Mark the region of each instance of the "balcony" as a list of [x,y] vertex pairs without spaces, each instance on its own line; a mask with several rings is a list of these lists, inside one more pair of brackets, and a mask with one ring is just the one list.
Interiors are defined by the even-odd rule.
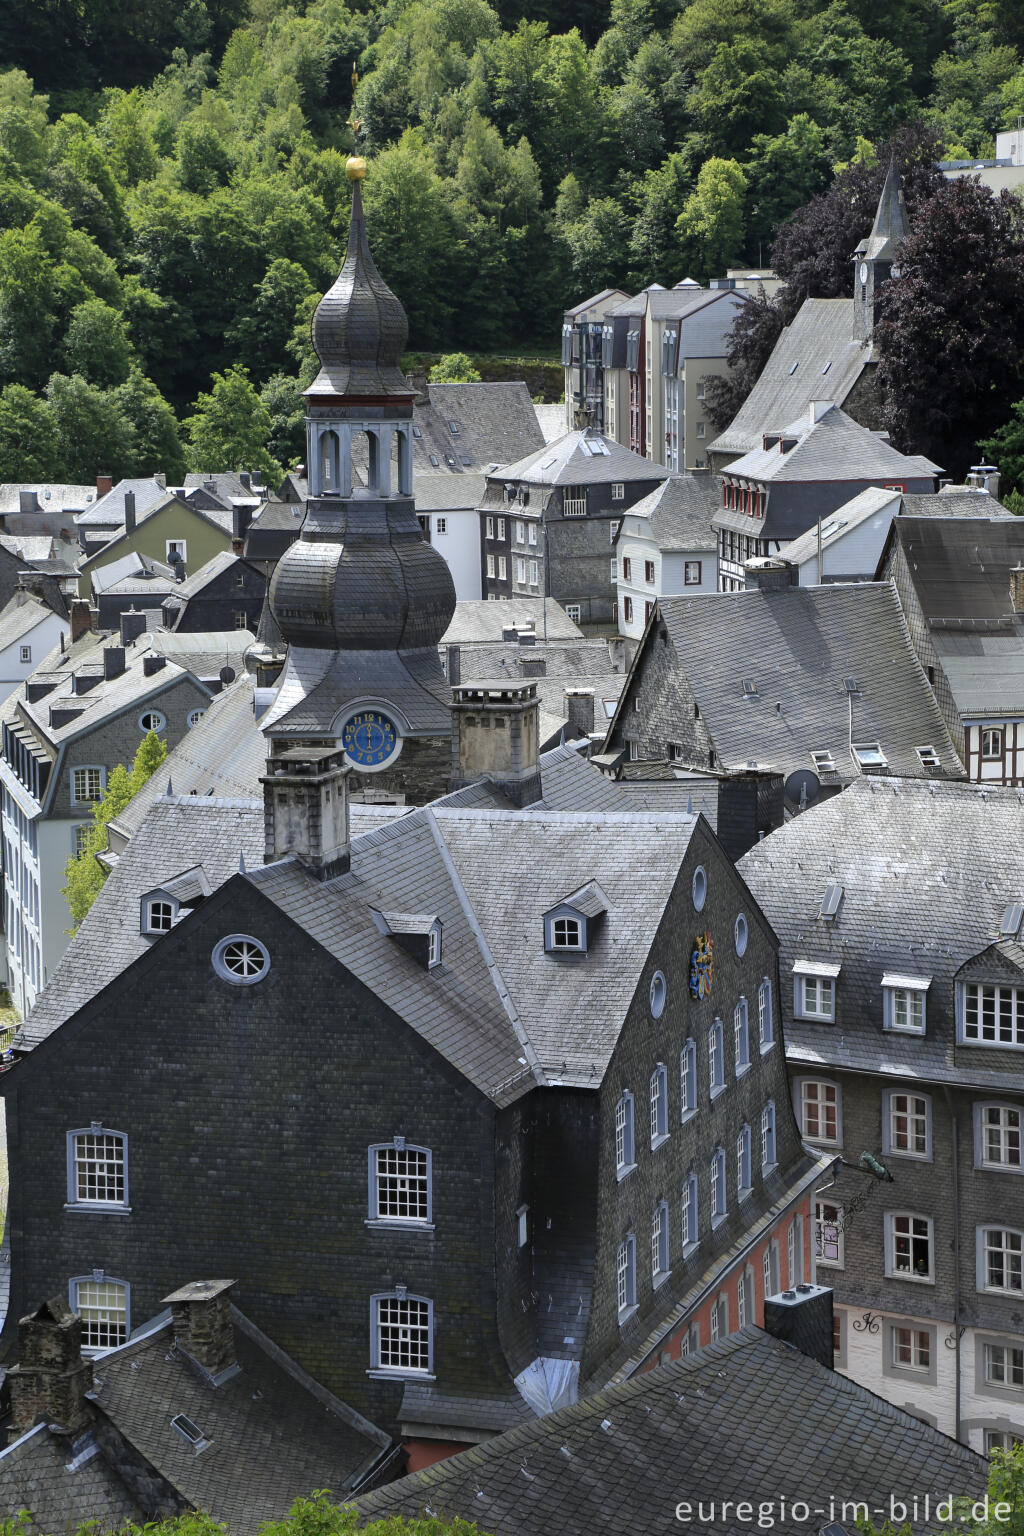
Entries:
[[567,497],[563,499],[563,515],[566,517],[585,516],[587,511],[586,496],[573,498]]

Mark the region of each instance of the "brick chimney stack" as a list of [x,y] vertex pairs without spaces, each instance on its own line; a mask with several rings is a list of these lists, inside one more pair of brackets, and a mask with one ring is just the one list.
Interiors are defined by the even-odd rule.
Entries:
[[12,1411],[11,1440],[16,1439],[40,1420],[55,1424],[71,1434],[77,1434],[92,1421],[86,1394],[93,1386],[92,1362],[81,1358],[82,1322],[62,1297],[56,1296],[19,1321],[20,1360],[8,1373]]
[[236,1364],[233,1326],[231,1316],[230,1290],[236,1282],[231,1279],[193,1281],[163,1299],[163,1304],[171,1307],[175,1346],[194,1361],[211,1377],[216,1378]]
[[96,478],[96,493],[98,499],[109,493],[113,488],[113,480],[112,475],[108,472],[98,472]]
[[1016,613],[1024,613],[1024,564],[1019,564],[1010,570],[1010,587],[1012,611]]
[[92,629],[92,610],[87,599],[72,601],[70,615],[70,638],[72,643],[76,642]]
[[566,734],[573,740],[581,736],[593,736],[595,729],[595,694],[593,688],[574,687],[565,689],[568,729]]

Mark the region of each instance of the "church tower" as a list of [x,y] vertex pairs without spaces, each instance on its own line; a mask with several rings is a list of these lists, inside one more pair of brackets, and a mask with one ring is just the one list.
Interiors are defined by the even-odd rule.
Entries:
[[854,283],[854,333],[856,338],[869,345],[873,339],[875,298],[880,285],[892,274],[895,250],[908,231],[905,205],[894,156],[890,162],[870,235],[858,245],[853,257],[855,266]]
[[[347,168],[354,185],[347,254],[339,277],[317,307],[312,324],[313,345],[322,367],[306,394],[309,499],[300,535],[279,561],[271,584],[269,602],[288,655],[275,698],[262,722],[272,758],[299,748],[335,745],[344,753],[351,799],[404,797],[409,803],[424,803],[449,789],[452,754],[451,694],[436,649],[456,607],[454,585],[446,562],[423,537],[412,498],[412,387],[399,368],[408,332],[406,313],[377,270],[368,246],[361,196],[364,161],[353,158]],[[366,486],[353,471],[353,448],[365,444]]]

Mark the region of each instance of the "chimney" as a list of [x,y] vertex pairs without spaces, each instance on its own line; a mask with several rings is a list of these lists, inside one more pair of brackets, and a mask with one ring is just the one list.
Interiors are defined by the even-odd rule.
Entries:
[[743,563],[746,590],[758,589],[762,591],[771,592],[786,590],[792,585],[795,572],[790,563],[784,559],[773,557],[755,557]]
[[518,632],[514,624],[502,626],[502,641],[508,643],[517,643],[518,637]]
[[993,499],[998,499],[1000,486],[1000,473],[997,467],[989,465],[980,465],[977,472],[981,476],[983,487]]
[[832,1368],[834,1363],[833,1338],[833,1291],[817,1284],[801,1283],[764,1300],[765,1331],[791,1345],[822,1365]]
[[126,533],[134,532],[136,528],[136,512],[135,495],[133,491],[127,490],[124,494],[124,520]]
[[268,758],[266,775],[260,778],[264,787],[265,863],[273,863],[291,854],[299,856],[319,880],[329,880],[349,869],[350,844],[347,776],[351,773],[339,746],[285,748]]
[[224,1372],[237,1370],[231,1309],[230,1292],[235,1280],[220,1279],[192,1282],[164,1298],[162,1304],[171,1306],[175,1348],[187,1354],[216,1385]]
[[165,667],[167,659],[163,654],[148,654],[143,657],[143,674],[147,677],[154,675]]
[[239,470],[238,477],[240,483],[244,490],[249,491],[251,488],[251,477],[249,471]]
[[1010,570],[1010,588],[1012,611],[1016,613],[1024,613],[1024,564],[1019,564]]
[[105,680],[112,680],[122,675],[126,670],[125,657],[125,651],[123,646],[106,646],[103,652],[104,676]]
[[120,614],[120,638],[123,646],[129,644],[146,631],[146,615],[133,608]]
[[96,478],[96,489],[97,499],[111,492],[113,488],[113,480],[110,472],[98,472]]
[[92,611],[88,600],[82,599],[72,601],[70,615],[70,634],[71,642],[74,643],[90,631],[92,627]]
[[166,472],[155,472],[153,478],[160,487],[166,489]]
[[85,1396],[93,1386],[92,1361],[83,1360],[81,1352],[82,1322],[62,1297],[56,1296],[19,1321],[20,1360],[8,1373],[12,1413],[11,1440],[16,1439],[40,1420],[55,1424],[71,1434],[79,1433],[91,1423],[91,1411]]
[[[232,506],[232,526],[233,542],[241,545],[245,538],[252,520],[252,507]],[[235,553],[241,553],[240,547]]]
[[813,427],[833,406],[835,402],[831,400],[811,400],[809,407],[809,425]]
[[461,646],[449,644],[447,648],[447,676],[449,685],[453,687],[461,681]]
[[28,489],[19,491],[19,511],[22,513],[30,513],[39,510],[38,495],[34,489]]
[[515,804],[522,808],[542,797],[539,761],[539,702],[536,682],[503,680],[454,685],[452,706],[453,742],[453,789],[483,778],[490,780]]
[[[264,490],[262,472],[263,471],[255,470],[251,474],[251,482],[252,488],[261,492]],[[296,472],[300,474],[304,471],[300,465]]]
[[593,688],[565,688],[568,728],[566,735],[574,739],[582,736],[591,737],[595,730],[595,696]]

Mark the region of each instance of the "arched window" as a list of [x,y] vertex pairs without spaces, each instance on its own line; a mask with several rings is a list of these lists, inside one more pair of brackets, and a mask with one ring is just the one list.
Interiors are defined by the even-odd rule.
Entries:
[[97,1122],[86,1128],[68,1133],[67,1159],[68,1185],[67,1201],[69,1206],[125,1210],[128,1205],[128,1181],[126,1136]]
[[709,1067],[709,1085],[712,1098],[724,1088],[724,1045],[722,1020],[715,1019],[708,1033]]
[[328,494],[340,495],[342,490],[340,475],[340,447],[338,435],[335,431],[328,429],[321,433],[319,443],[321,485],[324,492]]
[[716,1225],[725,1218],[727,1210],[726,1177],[726,1162],[724,1149],[719,1147],[712,1158],[710,1166],[710,1194],[712,1227]]
[[423,1376],[431,1373],[433,1365],[433,1304],[426,1297],[409,1295],[403,1285],[390,1292],[371,1296],[371,1366],[373,1371],[395,1376]]
[[369,1147],[369,1220],[405,1226],[429,1225],[432,1216],[431,1154],[428,1149],[407,1144],[404,1137],[396,1137],[390,1142]]
[[617,1295],[618,1314],[620,1322],[630,1315],[636,1306],[635,1257],[635,1237],[628,1233],[617,1248],[616,1265]]
[[697,1064],[696,1041],[689,1039],[683,1049],[680,1058],[680,1093],[681,1119],[686,1120],[697,1110]]
[[735,1073],[737,1077],[743,1074],[750,1066],[749,1035],[748,1007],[746,998],[740,998],[734,1011],[735,1063]]
[[774,1042],[771,981],[766,976],[761,982],[758,993],[758,1021],[760,1046],[762,1051],[770,1047]]
[[94,1270],[91,1274],[71,1278],[68,1297],[72,1308],[82,1318],[82,1347],[84,1353],[91,1354],[119,1347],[127,1341],[129,1328],[129,1285],[124,1281],[108,1277],[103,1270]]
[[652,1218],[651,1237],[651,1251],[652,1279],[656,1286],[668,1276],[670,1267],[669,1256],[669,1210],[666,1202],[662,1201],[657,1204]]

